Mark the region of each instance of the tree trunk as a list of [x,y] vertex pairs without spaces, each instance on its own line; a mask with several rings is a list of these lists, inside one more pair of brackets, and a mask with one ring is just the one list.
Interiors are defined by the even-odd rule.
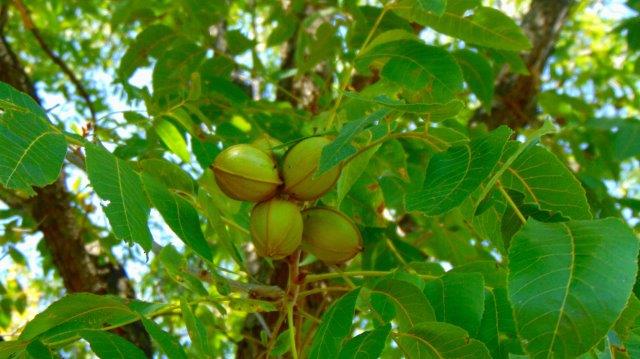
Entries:
[[[37,195],[29,199],[24,199],[14,196],[10,199],[0,198],[12,207],[17,207],[31,215],[38,224],[37,228],[43,234],[43,238],[66,288],[70,292],[89,292],[99,294],[111,294],[134,299],[135,294],[124,270],[120,265],[111,263],[100,264],[97,258],[86,251],[80,217],[87,214],[77,212],[71,205],[72,196],[64,186],[64,173],[52,184],[36,190]],[[0,8],[0,80],[31,96],[40,104],[40,101],[31,80],[19,62],[3,31],[7,16],[7,7]],[[134,323],[116,332],[138,346],[151,358],[152,352],[150,338],[140,323]]]
[[531,41],[533,49],[523,58],[530,73],[529,75],[509,74],[504,73],[497,79],[495,101],[490,114],[481,110],[476,113],[472,122],[483,122],[491,129],[504,124],[514,129],[525,127],[534,123],[536,119],[536,99],[540,89],[540,77],[553,50],[558,37],[567,19],[571,6],[576,2],[573,0],[533,0],[527,13],[523,19],[521,26]]

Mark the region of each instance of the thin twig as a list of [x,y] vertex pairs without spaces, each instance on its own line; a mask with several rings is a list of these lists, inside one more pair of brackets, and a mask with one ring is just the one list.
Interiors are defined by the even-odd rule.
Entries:
[[97,120],[97,118],[93,102],[91,100],[88,92],[81,82],[63,60],[51,49],[42,36],[39,30],[35,25],[31,17],[28,9],[22,1],[23,0],[13,0],[13,2],[20,14],[23,24],[27,30],[31,32],[43,51],[48,55],[55,64],[59,66],[61,70],[65,73],[76,88],[79,95],[84,99],[91,114],[92,121],[95,127]]
[[[317,274],[310,274],[305,277],[305,283],[309,283],[324,280],[340,278],[344,276],[355,277],[380,277],[388,275],[394,272],[391,271],[344,271],[346,272],[336,273],[336,272]],[[439,278],[438,276],[423,274],[415,274],[419,277],[423,279],[432,279]]]
[[296,330],[295,325],[293,321],[293,311],[294,303],[289,303],[287,306],[287,319],[289,327],[289,335],[291,350],[292,355],[293,359],[298,359],[298,355],[296,345]]
[[349,291],[353,288],[348,287],[334,286],[330,286],[328,287],[319,287],[304,291],[303,291],[299,293],[299,297],[304,297],[315,294],[321,293],[325,293],[331,291]]

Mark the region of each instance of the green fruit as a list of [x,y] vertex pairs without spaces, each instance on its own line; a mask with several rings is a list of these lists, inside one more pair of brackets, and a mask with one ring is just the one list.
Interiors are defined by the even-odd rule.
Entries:
[[278,199],[271,199],[271,200],[257,204],[251,212],[250,229],[254,246],[258,255],[275,259],[281,259],[291,254],[297,249],[301,242],[303,228],[302,217],[297,205],[289,201]]
[[246,144],[238,144],[230,147],[222,151],[216,158],[212,166],[218,186],[225,194],[234,199],[246,201],[261,202],[274,196],[281,182],[276,163],[273,158],[257,148]]
[[262,135],[253,141],[251,145],[261,150],[271,156],[273,156],[273,149],[274,147],[282,145],[282,142],[266,134],[262,134]]
[[283,177],[285,185],[284,191],[288,193],[293,197],[300,200],[313,200],[318,198],[330,190],[340,175],[340,170],[337,166],[315,178],[314,177],[318,167],[320,157],[322,152],[322,148],[332,141],[325,137],[313,137],[301,141],[288,151],[285,157],[283,165]]
[[352,222],[350,218],[338,211],[330,208],[321,207],[317,207],[306,210],[302,212],[303,222],[303,231],[302,240],[304,249],[323,261],[330,264],[339,263],[349,260],[359,253],[362,249],[362,240],[361,235],[356,225]]

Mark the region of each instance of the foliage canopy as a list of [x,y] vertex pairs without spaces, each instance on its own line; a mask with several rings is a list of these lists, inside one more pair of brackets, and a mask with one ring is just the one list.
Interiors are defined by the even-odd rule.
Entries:
[[[640,303],[637,297],[640,149],[639,93],[640,7],[637,1],[618,2],[433,0],[351,1],[194,1],[0,1],[0,50],[14,48],[21,72],[0,63],[0,171],[0,329],[0,358],[98,357],[103,358],[187,357],[398,358],[513,358],[640,357]],[[303,209],[321,205],[338,210],[361,231],[361,253],[345,263],[322,262],[304,248],[278,260],[259,257],[252,242],[251,203],[231,199],[211,169],[217,155],[232,145],[266,141],[269,154],[258,153],[282,168],[285,156],[301,139],[326,135],[328,144],[298,163],[308,183],[339,172],[337,181],[317,199],[294,201],[295,194],[278,194]],[[46,215],[72,218],[76,234],[97,267],[117,271],[128,292],[116,289],[74,290],[53,245],[56,240],[39,216],[45,189],[63,182],[67,212]],[[260,227],[263,242],[288,229],[270,227]],[[35,83],[37,92],[12,79],[14,75]],[[557,22],[536,28],[530,17]],[[136,324],[142,340],[123,328]],[[328,238],[333,228],[318,228]],[[240,192],[245,182],[231,181]],[[25,246],[35,238],[41,245]]]

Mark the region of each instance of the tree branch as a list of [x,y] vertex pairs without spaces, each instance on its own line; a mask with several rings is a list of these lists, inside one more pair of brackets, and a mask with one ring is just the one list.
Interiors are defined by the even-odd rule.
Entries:
[[95,125],[97,118],[95,108],[88,92],[82,83],[62,59],[48,45],[42,36],[39,30],[35,25],[30,15],[30,11],[21,0],[13,0],[13,2],[20,14],[24,27],[31,32],[41,48],[54,63],[60,67],[60,68],[75,86],[78,93],[85,101],[90,112],[93,124]]
[[563,26],[566,22],[572,6],[576,3],[575,0],[533,0],[527,13],[523,19],[521,27],[531,40],[532,48],[528,54],[523,57],[529,71],[529,75],[512,74],[504,72],[498,77],[496,85],[496,100],[490,113],[480,110],[475,114],[471,123],[483,122],[490,128],[495,128],[501,125],[505,124],[514,129],[525,127],[532,124],[536,121],[536,99],[540,89],[540,77],[552,53]]

